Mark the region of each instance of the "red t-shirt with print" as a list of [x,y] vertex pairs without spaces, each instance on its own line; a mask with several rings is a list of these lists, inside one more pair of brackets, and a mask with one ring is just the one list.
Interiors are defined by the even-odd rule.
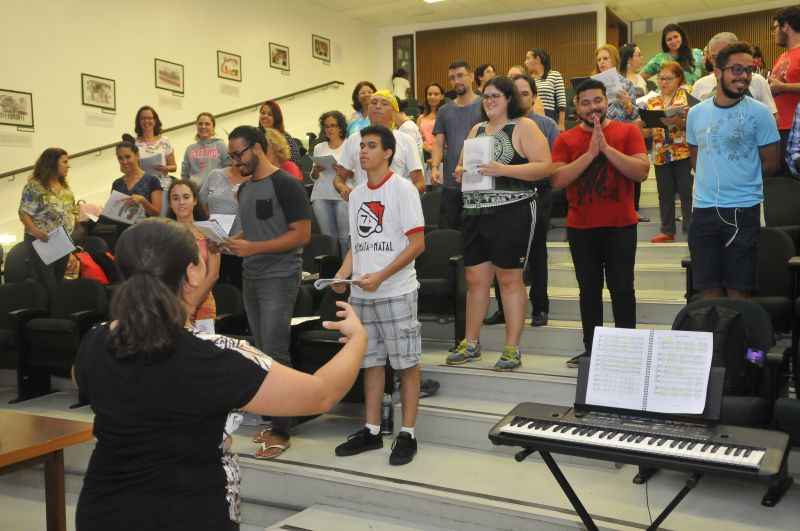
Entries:
[[[769,77],[787,83],[796,83],[800,82],[800,48],[794,48],[783,53],[776,59]],[[778,130],[791,130],[793,118],[797,104],[800,102],[800,92],[783,92],[774,95],[774,99],[778,113]]]
[[[635,183],[623,175],[600,153],[583,173],[567,187],[566,194],[569,206],[567,217],[567,226],[571,228],[584,229],[603,227],[622,227],[638,223],[638,218],[634,206],[634,193]],[[610,146],[627,155],[646,154],[647,150],[640,129],[632,124],[610,120],[604,128],[606,143]],[[579,125],[560,134],[552,149],[552,162],[570,163],[588,151],[592,133]]]

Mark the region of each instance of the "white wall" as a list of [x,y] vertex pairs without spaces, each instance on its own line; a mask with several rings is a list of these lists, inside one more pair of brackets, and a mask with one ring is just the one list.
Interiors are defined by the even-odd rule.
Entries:
[[[573,5],[557,8],[552,8],[521,12],[506,13],[490,16],[470,18],[453,19],[443,22],[393,26],[384,28],[378,32],[376,51],[379,57],[377,78],[375,82],[378,87],[390,86],[392,72],[393,36],[411,34],[420,31],[436,29],[469,26],[519,20],[533,19],[589,12],[597,12],[597,42],[605,42],[606,36],[606,10],[605,3],[588,3],[584,5]],[[453,56],[453,60],[459,59]],[[525,58],[521,57],[520,62]],[[389,58],[387,62],[384,58]]]
[[[306,131],[317,131],[316,119],[321,112],[337,108],[349,116],[351,89],[358,80],[375,78],[378,59],[390,60],[391,54],[380,57],[364,42],[375,42],[375,34],[369,29],[334,12],[302,2],[263,0],[190,0],[115,2],[95,0],[3,0],[4,28],[0,35],[0,88],[34,92],[35,133],[17,132],[15,128],[0,125],[0,173],[32,164],[46,147],[59,146],[72,153],[117,141],[123,132],[133,133],[134,113],[142,104],[154,105],[166,127],[193,120],[199,111],[221,112],[334,80],[345,81],[344,87],[319,91],[281,103],[289,133],[305,140]],[[77,197],[102,203],[119,171],[113,149],[72,161],[69,181]],[[117,80],[117,113],[111,115],[81,104],[80,76],[81,72]],[[0,179],[0,232],[21,236],[22,229],[16,215],[20,193],[27,175],[20,175],[13,179]],[[185,97],[179,97],[154,87],[154,57],[185,65]],[[216,50],[242,55],[243,83],[225,81],[216,76]],[[290,46],[291,74],[285,75],[267,65],[267,41]],[[332,39],[332,63],[328,65],[311,57],[311,33]],[[258,123],[255,108],[217,122],[217,137],[237,125]],[[175,148],[179,168],[185,146],[193,141],[194,130],[186,129],[168,134]]]

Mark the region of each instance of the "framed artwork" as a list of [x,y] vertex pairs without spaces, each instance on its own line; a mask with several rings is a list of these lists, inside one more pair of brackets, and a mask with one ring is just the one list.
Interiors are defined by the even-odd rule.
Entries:
[[402,68],[407,72],[410,85],[413,95],[415,92],[415,86],[414,37],[413,33],[408,35],[396,36],[393,37],[393,73]]
[[242,81],[242,63],[241,56],[231,53],[217,50],[217,63],[218,69],[217,74],[219,78],[240,82]]
[[154,60],[155,66],[155,84],[156,88],[161,89],[180,94],[184,94],[184,66],[180,64],[170,62],[162,59],[157,58]]
[[0,125],[6,125],[29,128],[34,128],[33,99],[31,93],[12,90],[0,89]]
[[96,107],[107,110],[116,111],[116,89],[114,80],[88,74],[81,73],[82,104],[86,106]]
[[327,62],[331,62],[331,52],[330,39],[320,36],[312,34],[312,56],[317,59]]
[[286,46],[270,42],[269,43],[269,66],[280,70],[289,71],[290,69],[290,65],[289,48]]

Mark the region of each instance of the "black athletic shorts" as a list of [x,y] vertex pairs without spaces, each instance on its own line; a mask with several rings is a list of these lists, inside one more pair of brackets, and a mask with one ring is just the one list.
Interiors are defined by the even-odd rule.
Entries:
[[692,221],[689,232],[689,245],[692,262],[693,288],[698,291],[719,288],[727,288],[749,292],[755,290],[757,286],[758,241],[760,232],[760,204],[751,207],[737,208],[694,208]]
[[525,267],[535,225],[536,213],[536,202],[532,199],[492,208],[482,209],[479,214],[464,216],[463,230],[464,240],[464,263],[467,267],[489,262],[500,269],[521,269]]

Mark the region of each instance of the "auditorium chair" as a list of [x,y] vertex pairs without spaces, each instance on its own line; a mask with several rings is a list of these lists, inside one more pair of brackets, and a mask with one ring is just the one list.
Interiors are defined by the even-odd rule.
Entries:
[[58,286],[51,299],[48,316],[35,317],[24,322],[23,331],[23,347],[20,351],[20,361],[18,367],[18,381],[25,381],[26,373],[42,371],[48,374],[46,385],[32,389],[23,385],[18,391],[18,401],[24,400],[49,393],[50,389],[49,375],[69,377],[83,335],[95,324],[108,318],[108,300],[106,288],[94,280],[78,279],[65,281]]
[[792,238],[796,249],[800,249],[800,181],[789,177],[771,177],[764,180],[764,214],[766,226],[780,229],[787,233]]
[[[314,288],[314,282],[320,278],[333,278],[340,267],[342,262],[338,240],[331,236],[319,234],[312,234],[309,243],[303,248],[303,266],[304,278],[301,283],[298,294],[299,301],[295,308],[302,314],[295,313],[294,316],[309,315],[318,315],[318,310],[322,297],[322,293]],[[302,303],[307,300],[311,301],[310,309]]]
[[[795,246],[790,237],[785,231],[775,228],[761,228],[758,245],[757,282],[758,286],[751,299],[761,305],[770,315],[773,329],[780,332],[792,332],[794,346],[797,342],[797,329],[794,316],[794,302],[797,297],[797,276],[800,271],[800,258],[795,259]],[[682,264],[686,271],[686,293],[687,303],[695,299],[699,296],[692,288],[692,270],[691,257],[682,259]]]
[[237,287],[230,284],[221,283],[217,283],[212,289],[216,307],[215,332],[220,334],[238,337],[245,337],[250,336],[249,326],[244,307],[242,293]]
[[464,338],[466,318],[466,283],[464,275],[462,235],[459,231],[450,229],[438,229],[425,234],[425,251],[416,259],[415,266],[418,280],[420,285],[418,311],[421,320],[426,320],[431,316],[443,323],[453,318],[455,344]]
[[4,267],[5,251],[1,244],[0,246],[0,282],[4,281],[3,280],[4,272]]
[[[777,399],[787,393],[788,367],[791,350],[776,346],[770,314],[759,304],[750,300],[723,298],[698,300],[690,303],[679,312],[673,323],[673,330],[709,331],[715,333],[712,366],[726,368],[721,417],[721,423],[757,427],[768,427],[772,419],[773,409]],[[764,353],[762,366],[747,360],[747,348]],[[727,320],[730,324],[726,335],[719,324]]]
[[27,281],[20,283],[7,283],[0,286],[0,369],[17,369],[21,342],[21,335],[20,324],[33,316],[46,314],[47,302],[47,291],[42,285],[33,281]]
[[425,222],[425,228],[426,232],[438,229],[440,226],[440,214],[442,191],[442,187],[437,187],[424,193],[421,199],[422,209]]
[[773,424],[773,428],[786,433],[790,436],[792,446],[796,447],[800,447],[800,399],[784,397],[777,400],[774,407]]
[[33,267],[30,261],[32,257],[30,255],[31,249],[27,242],[19,242],[11,248],[6,257],[4,268],[4,283],[20,283],[26,280],[36,278]]

